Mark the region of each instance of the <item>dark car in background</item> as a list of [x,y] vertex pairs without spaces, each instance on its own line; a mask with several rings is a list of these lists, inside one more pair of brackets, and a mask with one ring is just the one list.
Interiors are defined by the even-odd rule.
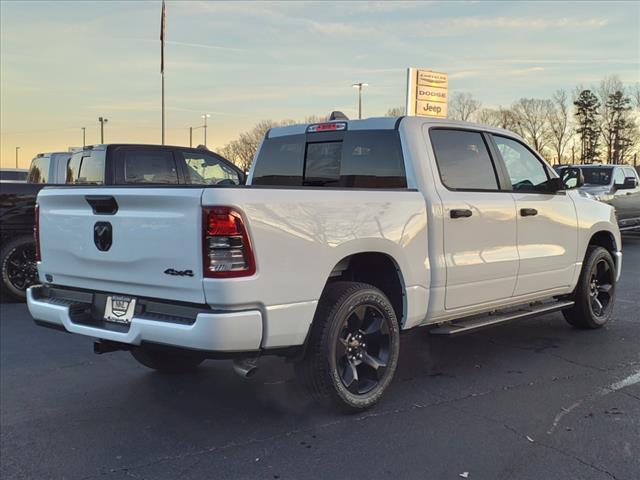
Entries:
[[70,187],[74,185],[159,185],[222,185],[231,186],[245,184],[245,174],[228,160],[206,149],[155,145],[110,144],[85,147],[72,153],[60,152],[48,154],[38,154],[33,160],[29,172],[25,171],[27,183],[3,183],[0,189],[0,260],[2,293],[23,301],[27,288],[38,281],[35,259],[35,247],[33,234],[35,205],[38,192],[44,187]]
[[22,183],[26,182],[29,170],[25,169],[15,168],[0,168],[0,183],[17,182]]
[[570,167],[580,169],[583,179],[583,183],[579,190],[615,207],[619,227],[621,231],[640,230],[640,178],[635,168],[627,165],[588,164],[586,165],[572,165],[560,166],[556,169],[561,176],[563,171]]

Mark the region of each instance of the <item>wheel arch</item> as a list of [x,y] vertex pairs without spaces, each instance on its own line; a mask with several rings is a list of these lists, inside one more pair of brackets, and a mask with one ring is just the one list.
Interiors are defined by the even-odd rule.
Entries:
[[366,283],[374,286],[383,292],[389,300],[393,308],[400,327],[404,324],[407,316],[407,303],[406,286],[401,268],[397,261],[389,253],[378,251],[364,251],[347,255],[335,264],[326,280],[324,288],[331,283],[337,281],[350,281]]
[[599,230],[592,234],[587,245],[587,246],[594,245],[600,246],[604,248],[613,256],[615,252],[619,250],[616,238],[612,232],[608,230]]

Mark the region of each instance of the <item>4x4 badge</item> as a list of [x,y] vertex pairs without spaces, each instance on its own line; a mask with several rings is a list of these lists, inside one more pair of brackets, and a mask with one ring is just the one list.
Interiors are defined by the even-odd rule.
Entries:
[[176,276],[184,276],[193,277],[194,275],[193,271],[191,270],[187,270],[181,271],[171,268],[164,270],[164,273],[169,275]]

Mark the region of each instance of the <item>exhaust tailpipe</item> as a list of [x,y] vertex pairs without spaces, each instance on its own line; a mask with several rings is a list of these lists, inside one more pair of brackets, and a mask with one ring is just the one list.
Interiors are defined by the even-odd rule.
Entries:
[[95,354],[104,354],[117,351],[129,350],[131,349],[130,345],[124,344],[123,343],[106,340],[99,340],[94,342],[93,349]]
[[236,373],[241,376],[245,378],[250,378],[256,373],[257,369],[257,358],[241,358],[233,361],[233,368]]

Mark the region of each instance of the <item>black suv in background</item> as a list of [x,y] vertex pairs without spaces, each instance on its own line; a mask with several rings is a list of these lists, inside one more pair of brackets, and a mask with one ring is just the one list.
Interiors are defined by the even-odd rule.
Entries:
[[[169,146],[128,144],[110,144],[89,146],[72,154],[66,167],[66,178],[60,181],[70,185],[138,185],[142,184],[157,185],[222,185],[231,186],[245,184],[245,174],[228,160],[206,149]],[[33,232],[36,197],[41,188],[57,185],[43,183],[3,183],[0,189],[0,256],[1,276],[0,281],[3,295],[7,294],[17,299],[25,299],[25,289],[37,282],[37,273]]]

